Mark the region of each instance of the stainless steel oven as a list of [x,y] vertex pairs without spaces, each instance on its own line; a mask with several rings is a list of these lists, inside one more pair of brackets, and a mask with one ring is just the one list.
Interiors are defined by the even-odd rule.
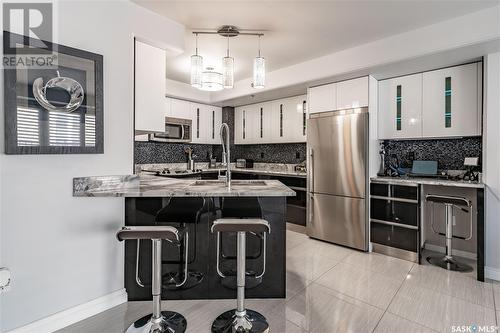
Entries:
[[165,132],[155,133],[149,135],[149,140],[159,142],[191,142],[192,126],[192,120],[180,118],[166,117],[165,120]]

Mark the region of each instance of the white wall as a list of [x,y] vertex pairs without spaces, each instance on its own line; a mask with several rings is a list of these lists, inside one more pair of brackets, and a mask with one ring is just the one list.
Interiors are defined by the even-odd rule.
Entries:
[[485,216],[486,254],[485,271],[486,277],[498,280],[500,280],[500,188],[500,150],[498,146],[500,138],[500,53],[486,55],[484,65],[484,108],[483,131],[483,158],[484,180],[487,186],[485,196],[486,211]]
[[[133,39],[135,35],[177,52],[183,49],[184,27],[170,20],[157,15],[127,1],[65,1],[58,4],[57,22],[58,43],[104,55],[104,155],[41,155],[19,156],[3,154],[3,142],[0,146],[0,182],[1,263],[11,268],[13,278],[11,291],[2,295],[0,331],[6,331],[113,292],[123,288],[123,244],[116,241],[115,232],[124,222],[124,200],[117,198],[72,198],[72,178],[76,176],[118,174],[131,174],[133,161]],[[3,125],[0,124],[0,138],[3,138]]]

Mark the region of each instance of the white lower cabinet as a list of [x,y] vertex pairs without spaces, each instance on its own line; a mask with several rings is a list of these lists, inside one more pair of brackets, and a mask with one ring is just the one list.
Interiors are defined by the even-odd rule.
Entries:
[[306,95],[249,105],[235,108],[235,144],[242,144],[277,143],[306,142],[304,126],[306,117],[305,117],[307,109],[306,100]]
[[378,98],[379,98],[378,113],[378,135],[379,139],[392,139],[417,138],[422,136],[422,74],[411,75],[379,81]]
[[423,137],[473,136],[481,135],[480,124],[480,98],[478,98],[478,87],[479,83],[478,74],[478,63],[470,64],[423,73]]

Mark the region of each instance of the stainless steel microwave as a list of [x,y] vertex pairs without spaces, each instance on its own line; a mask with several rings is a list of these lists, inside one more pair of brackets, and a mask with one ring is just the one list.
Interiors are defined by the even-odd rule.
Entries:
[[166,117],[165,120],[165,132],[155,133],[149,135],[149,140],[159,142],[191,142],[192,134],[192,120],[180,118]]

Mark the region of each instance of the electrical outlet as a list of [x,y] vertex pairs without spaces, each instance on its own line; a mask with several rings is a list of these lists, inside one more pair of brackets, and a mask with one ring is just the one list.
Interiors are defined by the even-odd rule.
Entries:
[[296,159],[300,159],[300,152],[297,151],[296,154]]
[[11,282],[11,273],[9,269],[5,267],[1,267],[3,268],[0,268],[0,293],[2,293],[6,292],[10,290]]

